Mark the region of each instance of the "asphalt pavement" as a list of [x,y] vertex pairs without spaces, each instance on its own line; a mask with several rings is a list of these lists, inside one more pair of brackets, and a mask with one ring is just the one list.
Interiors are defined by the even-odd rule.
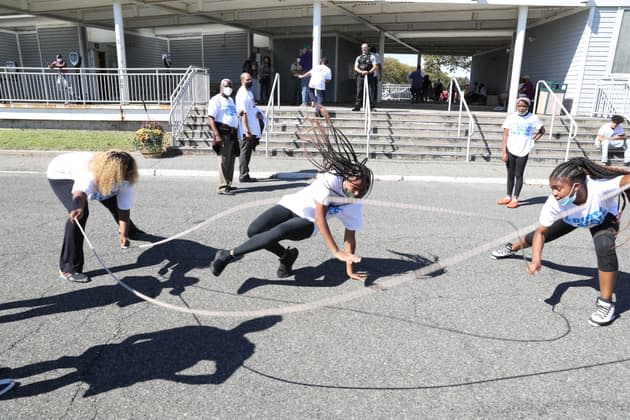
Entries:
[[[0,310],[0,376],[16,379],[18,386],[0,398],[0,419],[135,419],[192,418],[243,419],[592,418],[626,418],[630,409],[630,285],[628,244],[617,248],[621,266],[616,296],[620,318],[607,328],[587,325],[597,296],[596,259],[588,230],[578,230],[545,247],[543,268],[537,276],[527,276],[522,256],[499,261],[489,259],[489,251],[534,225],[549,189],[545,181],[552,167],[527,166],[522,206],[511,210],[494,203],[504,192],[505,167],[487,162],[369,162],[378,179],[365,207],[365,227],[357,235],[358,269],[369,272],[366,284],[346,279],[343,263],[334,260],[319,237],[292,244],[300,250],[294,278],[277,278],[277,258],[262,250],[229,265],[218,279],[208,269],[216,251],[243,242],[250,220],[281,197],[306,185],[314,170],[307,160],[254,157],[251,166],[258,183],[238,184],[235,196],[216,196],[216,156],[196,155],[137,160],[141,170],[131,218],[150,235],[122,251],[117,245],[117,227],[104,207],[92,203],[86,232],[96,253],[85,246],[89,284],[75,284],[56,280],[56,269],[66,213],[46,183],[45,168],[55,152],[0,152],[2,223]],[[117,284],[117,279],[147,297],[151,304]],[[342,227],[334,221],[331,226],[337,242],[342,240]],[[628,229],[620,234],[620,245],[630,236]]]

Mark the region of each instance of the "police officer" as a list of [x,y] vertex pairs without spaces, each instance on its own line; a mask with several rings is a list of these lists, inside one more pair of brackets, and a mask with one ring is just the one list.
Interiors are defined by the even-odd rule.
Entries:
[[374,104],[373,91],[376,82],[375,73],[378,68],[375,57],[369,52],[369,48],[367,43],[361,44],[361,54],[355,58],[354,69],[357,75],[356,80],[356,96],[353,111],[359,111],[362,103],[363,97],[364,81],[367,76],[368,83],[368,92],[371,106]]

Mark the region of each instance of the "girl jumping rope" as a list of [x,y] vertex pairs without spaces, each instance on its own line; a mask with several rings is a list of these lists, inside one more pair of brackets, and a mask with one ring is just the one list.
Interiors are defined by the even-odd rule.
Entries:
[[[278,204],[259,215],[248,228],[247,233],[249,239],[240,245],[228,250],[219,250],[210,266],[212,274],[219,276],[226,266],[244,255],[264,248],[279,257],[280,264],[276,274],[281,278],[288,277],[294,273],[292,267],[298,256],[297,248],[283,247],[279,242],[283,240],[299,241],[309,238],[319,231],[325,243],[335,258],[346,263],[346,272],[349,277],[356,280],[365,280],[367,273],[354,271],[353,264],[360,261],[360,257],[354,254],[356,249],[355,231],[362,227],[362,205],[353,200],[367,197],[373,184],[373,173],[365,164],[367,159],[359,161],[348,139],[334,127],[326,109],[321,106],[320,111],[327,123],[323,124],[312,119],[313,126],[309,138],[324,158],[322,162],[311,161],[321,171],[310,185],[299,192],[282,197]],[[339,217],[345,228],[343,249],[339,248],[332,235],[327,220],[331,216]]]
[[586,227],[590,229],[597,257],[600,296],[596,300],[596,308],[588,322],[594,326],[604,326],[610,324],[616,318],[613,294],[618,268],[615,240],[619,229],[619,220],[621,212],[625,206],[627,191],[620,194],[616,193],[630,184],[630,172],[621,168],[611,168],[599,165],[586,158],[574,158],[557,166],[552,172],[549,178],[549,184],[552,191],[541,211],[537,229],[514,243],[510,243],[492,252],[492,258],[497,259],[509,257],[519,250],[532,246],[532,258],[527,267],[528,273],[535,274],[540,270],[543,246],[546,242],[550,242],[572,231],[577,227]]
[[535,143],[545,132],[542,122],[533,114],[529,112],[529,109],[531,101],[526,97],[522,97],[517,99],[516,113],[508,115],[503,124],[502,151],[502,161],[506,162],[507,174],[507,195],[496,202],[500,205],[507,205],[508,208],[515,208],[519,207],[518,198],[522,188],[524,171],[528,160],[528,156]]

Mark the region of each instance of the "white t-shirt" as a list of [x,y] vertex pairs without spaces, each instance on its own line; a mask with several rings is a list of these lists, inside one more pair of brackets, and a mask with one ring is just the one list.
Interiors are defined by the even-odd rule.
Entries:
[[[261,137],[261,127],[257,115],[260,111],[256,105],[253,93],[244,86],[241,86],[238,90],[236,96],[236,110],[239,114],[243,111],[246,113],[248,121],[249,129],[252,135],[256,137]],[[239,126],[240,135],[239,138],[242,138],[245,132],[242,122]]]
[[535,115],[531,113],[521,117],[518,113],[514,113],[508,115],[501,128],[509,129],[507,144],[507,150],[512,154],[516,156],[522,157],[529,154],[534,145],[533,137],[540,129],[543,125],[539,118]]
[[234,128],[238,128],[238,117],[235,104],[231,97],[225,97],[219,93],[214,96],[209,100],[208,109],[208,115],[214,118],[215,122],[227,125]]
[[[313,222],[315,221],[315,214],[316,202],[328,206],[326,218],[335,217],[340,219],[346,229],[355,231],[362,228],[363,224],[362,211],[362,204],[358,203],[343,204],[330,202],[330,197],[345,197],[342,185],[343,185],[344,177],[329,173],[320,173],[310,185],[300,191],[293,194],[283,196],[279,202],[279,204],[301,217]],[[313,234],[317,233],[316,225]]]
[[53,180],[73,180],[72,194],[78,191],[84,192],[90,200],[96,200],[101,201],[116,196],[118,209],[127,210],[131,208],[133,192],[133,186],[125,182],[122,185],[115,187],[111,194],[107,196],[101,195],[96,189],[96,184],[92,173],[89,168],[89,164],[94,155],[92,152],[72,152],[59,155],[50,162],[47,171],[47,178]]
[[332,79],[331,69],[327,66],[323,64],[319,64],[311,70],[311,78],[309,82],[309,88],[319,90],[326,90],[326,81]]
[[[624,129],[622,124],[617,124],[615,128],[613,129],[610,122],[603,124],[600,128],[598,132],[598,136],[602,136],[603,138],[607,140],[614,136],[620,135],[624,135]],[[598,142],[596,139],[596,145]]]
[[554,196],[550,195],[542,208],[539,219],[539,223],[543,226],[549,227],[559,218],[561,213],[566,212],[571,213],[563,217],[564,222],[575,227],[591,227],[601,224],[608,213],[614,216],[618,216],[618,195],[613,195],[605,199],[603,198],[619,188],[621,179],[623,175],[610,179],[594,180],[587,176],[587,188],[588,194],[587,201],[580,205],[572,204],[563,208],[558,203]]

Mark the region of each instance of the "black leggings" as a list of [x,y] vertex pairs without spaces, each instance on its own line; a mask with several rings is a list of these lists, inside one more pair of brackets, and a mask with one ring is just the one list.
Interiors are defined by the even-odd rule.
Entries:
[[[84,237],[74,221],[66,217],[64,235],[59,263],[59,267],[61,271],[70,273],[83,272],[84,257],[83,248]],[[58,198],[69,213],[73,208],[73,197],[72,192],[73,180],[57,180],[49,179],[49,183],[53,191]],[[116,195],[100,202],[109,210],[117,223],[119,219]],[[84,229],[89,215],[89,207],[86,201],[83,215],[79,222]],[[129,220],[129,229],[134,225]]]
[[280,205],[275,205],[258,216],[248,227],[247,234],[249,238],[247,241],[233,249],[233,254],[238,256],[253,252],[264,248],[281,258],[285,255],[286,249],[277,242],[283,240],[288,240],[297,241],[307,239],[313,234],[314,228],[314,223],[298,216],[286,208]]
[[508,150],[508,161],[506,162],[507,172],[507,195],[515,198],[519,197],[523,183],[523,175],[528,159],[528,155],[521,157],[511,154]]
[[[597,256],[598,270],[605,272],[613,272],[618,270],[618,261],[615,244],[615,239],[619,228],[619,224],[617,218],[609,213],[601,224],[594,226],[589,229],[591,233]],[[572,231],[577,228],[560,219],[551,225],[545,239],[545,243],[550,242]],[[527,246],[531,246],[533,240],[534,232],[529,232],[524,239]]]

